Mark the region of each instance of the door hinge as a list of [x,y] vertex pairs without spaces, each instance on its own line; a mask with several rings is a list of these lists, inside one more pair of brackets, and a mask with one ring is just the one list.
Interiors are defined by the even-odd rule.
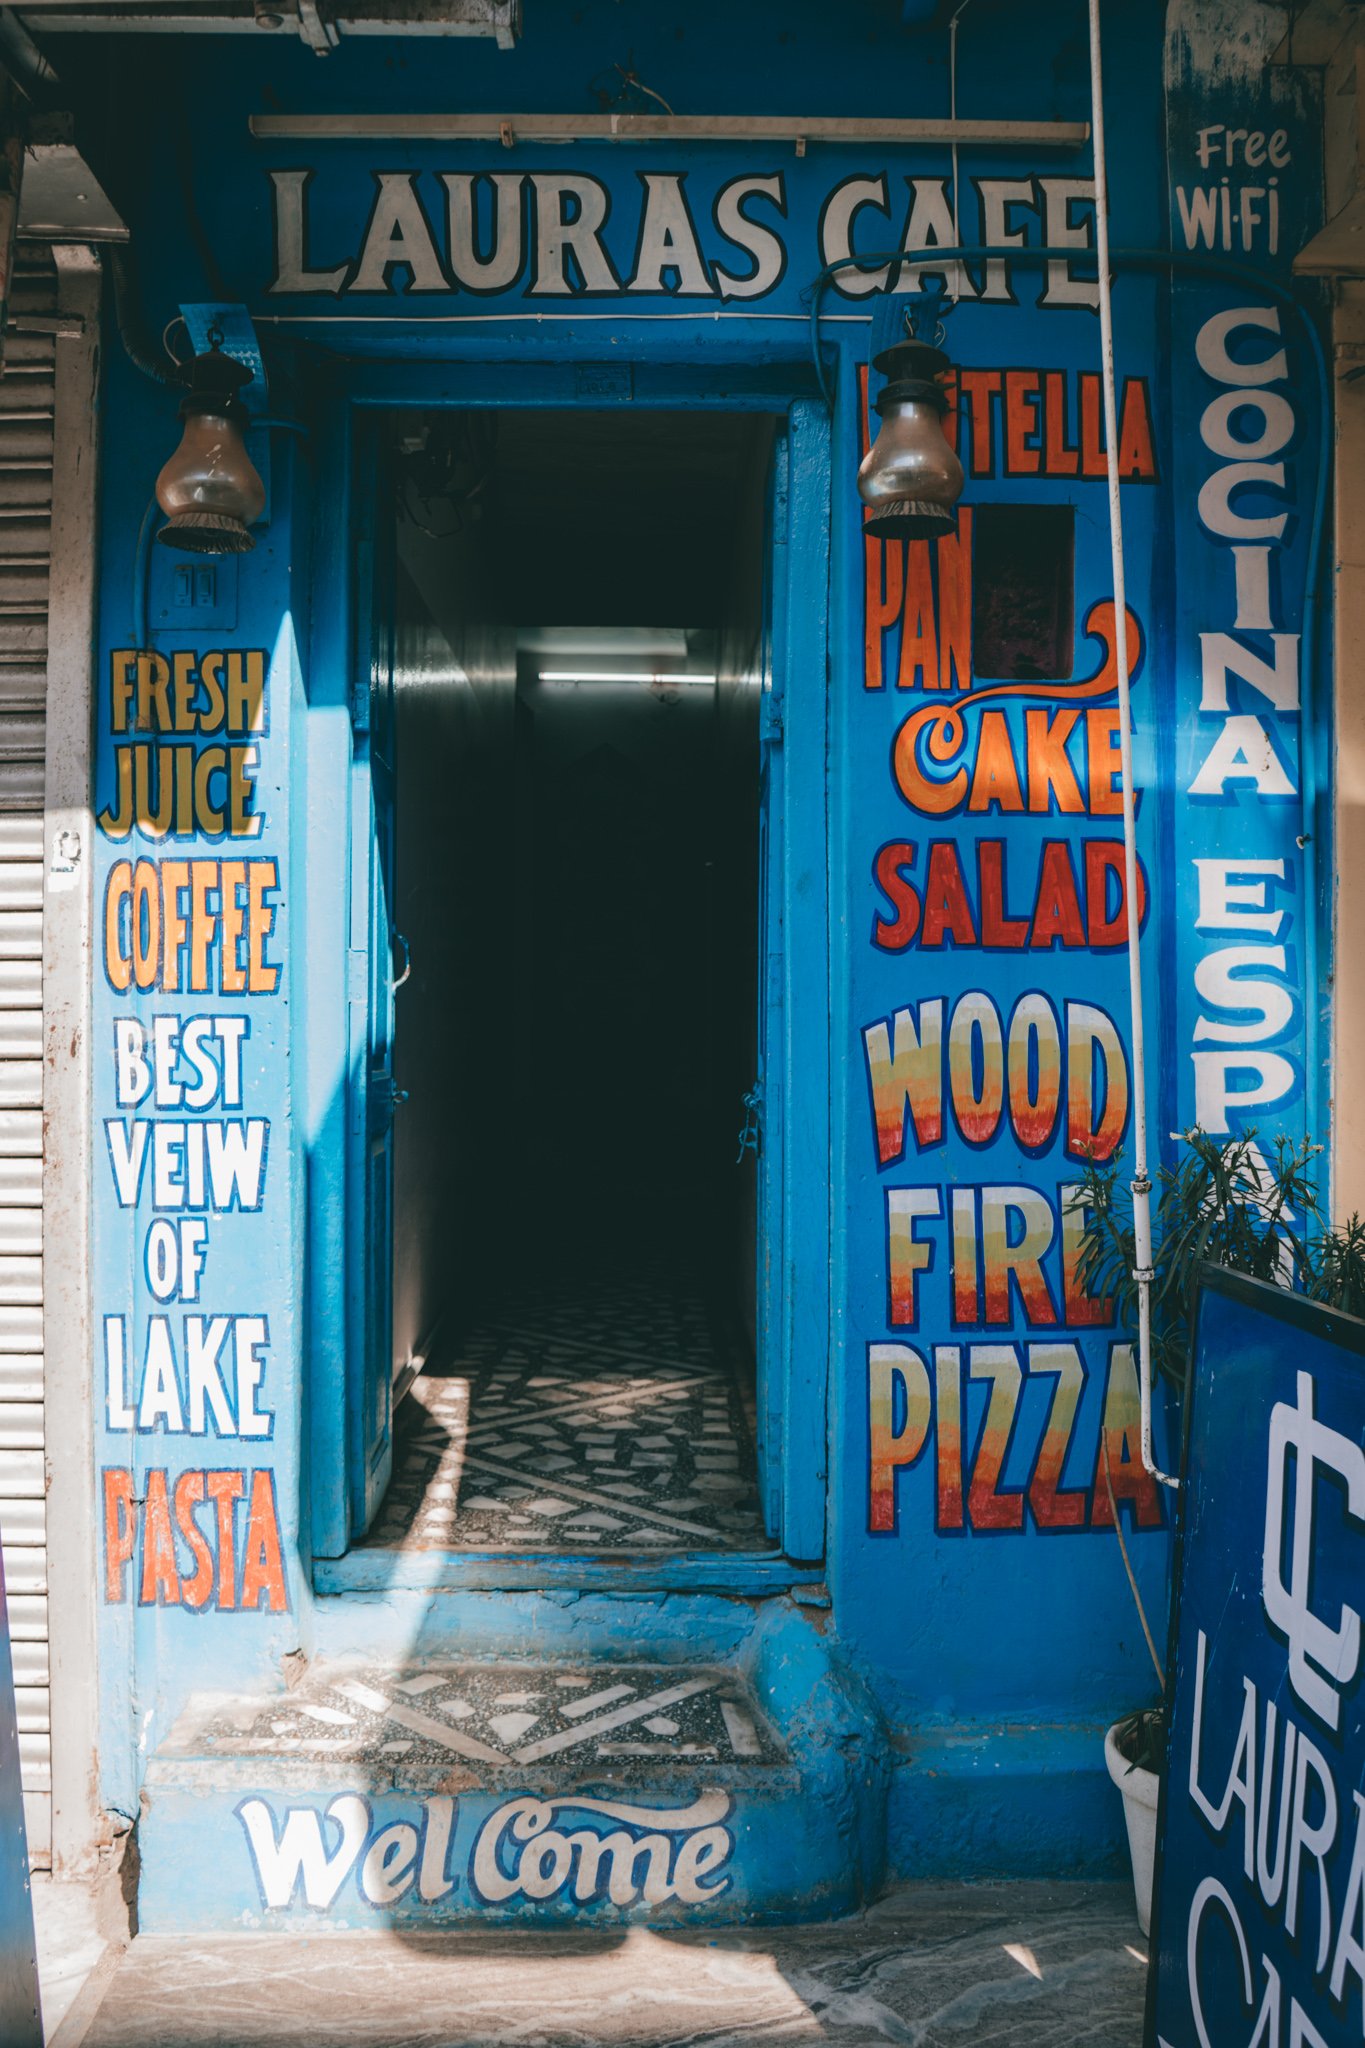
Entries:
[[738,1135],[738,1150],[735,1163],[740,1165],[749,1151],[756,1157],[760,1151],[762,1139],[763,1085],[760,1078],[742,1099],[745,1115],[745,1121]]
[[392,1127],[396,1111],[409,1099],[409,1091],[395,1085],[391,1075],[381,1071],[372,1073],[367,1091],[367,1121],[369,1136],[373,1139],[382,1139]]

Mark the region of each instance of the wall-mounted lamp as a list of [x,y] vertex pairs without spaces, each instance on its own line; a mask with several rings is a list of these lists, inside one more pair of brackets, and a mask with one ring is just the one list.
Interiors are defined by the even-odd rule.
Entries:
[[952,368],[951,360],[938,348],[913,337],[900,340],[874,358],[874,365],[888,380],[875,401],[881,424],[875,441],[859,467],[857,482],[860,495],[872,514],[864,523],[865,533],[883,539],[933,538],[956,528],[955,508],[964,487],[964,470],[944,434],[942,422],[949,408],[941,380]]
[[265,487],[245,448],[243,430],[249,416],[236,394],[251,381],[251,369],[222,351],[222,332],[216,328],[209,331],[210,350],[194,357],[182,373],[188,388],[179,410],[185,425],[180,446],[161,471],[156,484],[156,499],[168,522],[156,535],[164,545],[199,554],[233,554],[251,551],[256,543],[247,529],[265,510]]

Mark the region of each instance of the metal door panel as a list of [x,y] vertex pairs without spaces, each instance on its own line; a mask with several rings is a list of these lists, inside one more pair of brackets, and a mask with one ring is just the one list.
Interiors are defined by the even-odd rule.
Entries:
[[789,1555],[817,1561],[824,1552],[828,1418],[830,1171],[826,769],[829,473],[829,426],[823,408],[804,401],[793,405],[776,443],[769,499],[769,538],[760,732],[762,744],[762,841],[760,1073],[763,1106],[760,1163],[759,1306],[759,1403],[765,1514]]
[[392,1470],[391,1278],[394,1084],[393,1043],[395,1015],[390,908],[393,858],[392,637],[391,539],[374,531],[382,516],[377,464],[371,459],[363,467],[365,512],[358,542],[351,790],[352,845],[348,984],[347,1237],[347,1457],[351,1539],[366,1532],[382,1501]]
[[801,400],[790,408],[786,541],[790,568],[785,580],[785,602],[774,615],[774,659],[783,675],[783,898],[782,1033],[785,1097],[783,1226],[785,1346],[782,1533],[787,1554],[812,1561],[824,1553],[828,1456],[829,1258],[831,1201],[827,789],[829,422],[823,405]]

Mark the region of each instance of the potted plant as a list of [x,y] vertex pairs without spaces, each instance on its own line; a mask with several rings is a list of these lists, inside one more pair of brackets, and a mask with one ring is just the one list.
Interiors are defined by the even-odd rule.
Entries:
[[[1314,1169],[1320,1146],[1277,1138],[1268,1156],[1251,1133],[1220,1141],[1197,1129],[1184,1133],[1177,1163],[1156,1173],[1151,1304],[1151,1351],[1154,1370],[1180,1400],[1187,1376],[1201,1267],[1211,1264],[1301,1291],[1331,1307],[1365,1315],[1365,1224],[1357,1214],[1335,1229],[1321,1211]],[[1077,1278],[1090,1298],[1112,1302],[1119,1327],[1136,1330],[1138,1296],[1131,1196],[1116,1159],[1087,1165],[1078,1199],[1084,1210]],[[1159,1782],[1165,1754],[1164,1706],[1159,1704],[1125,1715],[1108,1730],[1104,1748],[1109,1774],[1123,1796],[1140,1926],[1149,1932]],[[1112,1517],[1126,1573],[1162,1694],[1164,1673],[1127,1550],[1117,1508]],[[1107,1483],[1110,1469],[1107,1438],[1101,1462]]]

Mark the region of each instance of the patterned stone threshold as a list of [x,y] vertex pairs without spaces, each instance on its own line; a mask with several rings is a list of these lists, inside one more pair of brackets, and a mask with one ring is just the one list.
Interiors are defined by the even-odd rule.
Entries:
[[394,1479],[364,1549],[659,1554],[667,1552],[766,1548],[758,1501],[753,1432],[739,1346],[712,1320],[699,1294],[646,1277],[583,1286],[571,1297],[522,1299],[515,1311],[491,1315],[475,1328],[443,1371],[418,1378],[396,1419]]
[[380,1770],[450,1769],[456,1760],[503,1770],[528,1767],[639,1766],[678,1763],[769,1765],[785,1762],[784,1751],[744,1684],[732,1671],[693,1667],[600,1665],[582,1668],[425,1662],[405,1668],[366,1665],[317,1667],[292,1691],[274,1698],[232,1701],[209,1695],[196,1695],[159,1751],[160,1759],[282,1760],[375,1767]]

